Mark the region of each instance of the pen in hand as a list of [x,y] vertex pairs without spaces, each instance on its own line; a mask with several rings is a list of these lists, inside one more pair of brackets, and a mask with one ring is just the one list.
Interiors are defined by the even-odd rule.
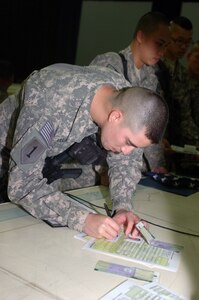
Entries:
[[[108,215],[111,219],[114,215],[116,213],[114,212],[112,216],[111,213],[106,203],[104,203],[104,208],[107,214],[107,217]],[[119,231],[115,237],[116,239],[119,235]],[[120,228],[121,230],[121,227]]]

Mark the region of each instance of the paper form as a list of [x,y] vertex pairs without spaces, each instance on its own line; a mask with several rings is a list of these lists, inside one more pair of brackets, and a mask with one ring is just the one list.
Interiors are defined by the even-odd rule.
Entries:
[[178,295],[170,290],[166,289],[166,288],[155,283],[152,283],[141,286],[139,286],[135,284],[130,280],[126,280],[115,288],[99,299],[100,300],[119,300],[123,299],[128,300],[155,300],[153,299],[160,300],[185,300],[187,299],[182,296]]
[[95,251],[105,254],[144,264],[150,267],[157,267],[171,271],[176,272],[180,261],[181,252],[183,248],[182,246],[176,245],[172,250],[171,246],[169,249],[163,248],[158,247],[160,246],[153,246],[148,244],[141,238],[137,241],[127,238],[123,233],[116,239],[111,241],[105,239],[101,239],[95,240],[97,239],[88,240],[83,247],[83,249]]

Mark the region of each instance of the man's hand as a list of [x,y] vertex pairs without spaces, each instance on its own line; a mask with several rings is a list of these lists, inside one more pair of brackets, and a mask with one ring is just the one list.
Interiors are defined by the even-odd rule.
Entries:
[[128,236],[129,236],[129,234],[133,237],[131,238],[135,238],[140,235],[138,230],[135,226],[140,220],[140,218],[131,211],[126,211],[128,210],[120,209],[122,210],[118,210],[113,218],[120,227],[123,225],[125,235]]
[[117,236],[119,232],[120,228],[120,224],[116,222],[117,221],[107,216],[97,214],[89,213],[87,217],[84,224],[83,231],[88,235],[98,239],[103,238],[107,238],[105,239],[111,240]]

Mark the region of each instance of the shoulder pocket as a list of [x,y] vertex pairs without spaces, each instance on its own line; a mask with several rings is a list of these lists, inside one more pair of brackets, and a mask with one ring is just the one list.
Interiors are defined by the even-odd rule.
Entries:
[[39,163],[43,166],[46,155],[47,154],[44,154],[49,147],[49,138],[47,141],[46,134],[45,136],[43,132],[44,130],[46,125],[43,126],[39,131],[36,129],[36,125],[34,125],[34,126],[28,129],[27,131],[12,149],[11,154],[11,156],[14,161],[18,166],[20,169],[28,173],[31,171],[32,167]]

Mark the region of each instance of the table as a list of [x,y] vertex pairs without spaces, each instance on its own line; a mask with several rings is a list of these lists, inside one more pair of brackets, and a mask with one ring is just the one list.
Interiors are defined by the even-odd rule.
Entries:
[[[130,266],[143,267],[143,265],[108,256],[98,253],[82,250],[83,242],[74,238],[76,232],[65,227],[59,228],[53,228],[44,222],[36,219],[12,203],[0,204],[0,298],[7,300],[32,299],[43,300],[51,299],[66,300],[96,300],[127,278],[111,274],[93,271],[98,259],[120,264],[126,264]],[[191,232],[199,235],[199,192],[188,197],[179,196],[151,188],[138,186],[134,199],[135,211],[143,218],[151,222],[167,227],[171,227],[178,230]],[[178,233],[151,225],[150,229],[158,239],[182,245],[184,249],[178,271],[174,272],[153,268],[160,273],[160,284],[192,300],[199,300],[199,238]],[[98,193],[101,187],[94,187]],[[142,285],[144,282],[135,281]]]

